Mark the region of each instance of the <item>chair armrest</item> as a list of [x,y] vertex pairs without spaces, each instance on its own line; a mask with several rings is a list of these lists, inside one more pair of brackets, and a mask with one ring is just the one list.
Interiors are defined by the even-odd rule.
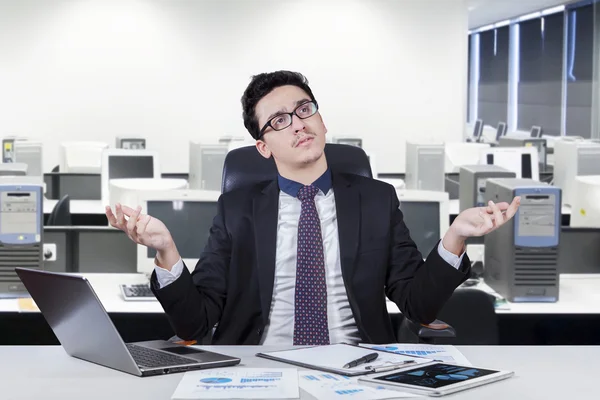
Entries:
[[404,318],[403,325],[421,340],[427,341],[428,340],[432,340],[440,338],[456,338],[456,332],[454,328],[444,322],[437,319],[430,324],[427,325],[414,322]]

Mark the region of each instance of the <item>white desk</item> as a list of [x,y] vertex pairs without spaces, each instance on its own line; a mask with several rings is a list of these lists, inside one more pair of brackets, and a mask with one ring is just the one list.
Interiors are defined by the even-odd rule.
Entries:
[[[560,278],[559,301],[555,303],[509,303],[509,309],[497,309],[496,314],[600,314],[600,274],[561,274]],[[395,303],[387,300],[387,308],[389,313],[398,313],[399,310]],[[492,291],[487,285],[481,284],[470,288],[477,288],[487,291]]]
[[[600,274],[562,274],[560,278],[560,284],[559,301],[555,303],[509,303],[509,310],[497,309],[496,314],[600,314]],[[89,273],[83,274],[90,282],[107,311],[111,313],[164,313],[158,301],[123,301],[119,288],[119,284],[126,284],[147,283],[147,277],[142,274],[114,274]],[[0,299],[0,312],[19,312],[16,299]],[[388,300],[387,307],[389,313],[399,313],[398,307]],[[490,288],[483,285],[471,287],[488,291]]]
[[[164,311],[158,301],[125,301],[122,297],[119,287],[120,284],[132,284],[147,283],[148,280],[144,274],[114,274],[89,273],[85,274],[77,274],[84,276],[88,279],[106,310],[110,313],[163,313]],[[0,299],[0,312],[18,312],[19,310],[17,299]]]
[[[104,214],[105,210],[101,200],[70,200],[70,212],[73,214]],[[58,201],[54,199],[48,199],[44,198],[43,206],[44,210],[44,214],[50,214]]]
[[[460,212],[460,203],[459,199],[451,199],[449,202],[449,214],[452,215],[458,215]],[[571,215],[571,207],[567,205],[563,205],[561,211],[563,215]]]
[[[60,346],[0,346],[0,375],[2,379],[2,398],[9,400],[58,399],[117,400],[124,399],[169,400],[183,375],[179,374],[141,378],[67,356]],[[515,376],[509,379],[455,394],[448,397],[456,400],[537,399],[551,400],[558,399],[593,399],[598,397],[597,386],[598,360],[600,356],[600,347],[594,346],[555,347],[501,346],[458,346],[459,350],[476,366],[515,371]],[[255,357],[255,352],[279,350],[279,347],[243,346],[208,346],[202,348],[242,358],[240,367],[294,368],[290,365]],[[307,393],[300,391],[300,399],[313,399]]]

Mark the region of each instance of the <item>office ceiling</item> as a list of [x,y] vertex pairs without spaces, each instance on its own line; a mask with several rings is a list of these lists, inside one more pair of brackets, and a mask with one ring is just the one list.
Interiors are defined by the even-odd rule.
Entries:
[[493,23],[516,17],[533,12],[534,12],[571,2],[567,0],[466,0],[467,5],[469,12],[469,29],[472,29]]

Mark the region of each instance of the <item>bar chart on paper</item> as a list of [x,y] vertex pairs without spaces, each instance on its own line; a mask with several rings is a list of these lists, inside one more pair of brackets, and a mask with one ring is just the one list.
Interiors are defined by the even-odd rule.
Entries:
[[380,345],[362,344],[359,346],[370,348],[376,350],[391,352],[397,354],[420,357],[451,363],[463,365],[471,365],[464,355],[453,346],[449,345],[434,345],[412,344],[390,344]]
[[350,398],[354,400],[376,400],[393,399],[401,397],[413,397],[414,395],[397,391],[393,391],[382,388],[377,388],[366,386],[359,384],[357,378],[349,377],[341,375],[325,373],[318,371],[299,371],[299,383],[301,388],[315,398],[320,399],[339,399]]

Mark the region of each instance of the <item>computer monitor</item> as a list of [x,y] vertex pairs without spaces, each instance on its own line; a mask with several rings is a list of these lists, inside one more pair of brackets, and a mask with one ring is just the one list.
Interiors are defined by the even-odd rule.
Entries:
[[582,140],[559,140],[554,143],[554,184],[563,190],[563,205],[570,205],[575,196],[575,178],[579,176],[600,175],[600,143]]
[[[570,227],[581,227],[600,228],[600,175],[594,175],[592,176],[579,176],[575,178],[575,192],[571,204],[571,214]],[[586,251],[584,248],[582,251]]]
[[146,193],[154,193],[160,191],[165,191],[182,190],[188,188],[188,183],[186,179],[166,178],[131,178],[127,179],[112,179],[109,183],[109,204],[112,208],[118,203],[134,208],[140,204],[140,198]]
[[189,185],[190,189],[199,190],[212,190],[221,191],[222,175],[225,158],[229,150],[228,144],[204,144],[196,142],[190,142],[189,155]]
[[[214,217],[216,216],[220,191],[183,190],[181,191],[146,193],[141,197],[142,212],[150,215],[162,221],[170,231],[180,255],[189,270],[193,271],[200,256],[207,242]],[[137,259],[137,269],[139,273],[151,274],[155,267],[154,260],[157,252],[138,244]]]
[[142,138],[132,137],[116,137],[116,147],[118,148],[125,149],[142,150],[146,149],[146,139]]
[[541,138],[543,133],[542,130],[543,129],[539,126],[532,126],[531,130],[530,135],[532,138]]
[[524,178],[539,181],[539,159],[537,147],[493,147],[482,151],[479,164],[497,165],[515,173],[517,178]]
[[158,152],[145,150],[106,149],[102,154],[102,164],[101,177],[102,185],[101,190],[102,196],[102,201],[104,205],[109,205],[109,181],[112,179],[137,178],[160,178],[160,165]]
[[74,142],[63,142],[60,146],[60,150],[59,171],[67,173],[78,173],[101,174],[102,154],[104,150],[108,149],[108,144],[103,142],[85,141],[76,141]]
[[479,119],[475,121],[472,138],[467,141],[480,142],[481,140],[484,124],[482,119]]
[[406,142],[406,157],[405,180],[406,188],[413,190],[445,191],[445,144],[431,144]]
[[400,202],[400,208],[404,217],[404,221],[410,232],[410,236],[425,259],[438,242],[445,234],[449,228],[449,196],[447,192],[412,190],[397,190],[398,198]]
[[334,137],[332,141],[332,143],[350,145],[363,148],[362,147],[362,140],[361,138],[353,137]]
[[499,122],[497,127],[496,136],[496,142],[503,136],[505,136],[507,132],[507,126],[505,122]]
[[456,173],[460,172],[460,167],[466,165],[474,165],[479,163],[481,152],[485,149],[489,149],[491,146],[487,143],[469,143],[460,142],[456,143],[445,143],[445,173]]

